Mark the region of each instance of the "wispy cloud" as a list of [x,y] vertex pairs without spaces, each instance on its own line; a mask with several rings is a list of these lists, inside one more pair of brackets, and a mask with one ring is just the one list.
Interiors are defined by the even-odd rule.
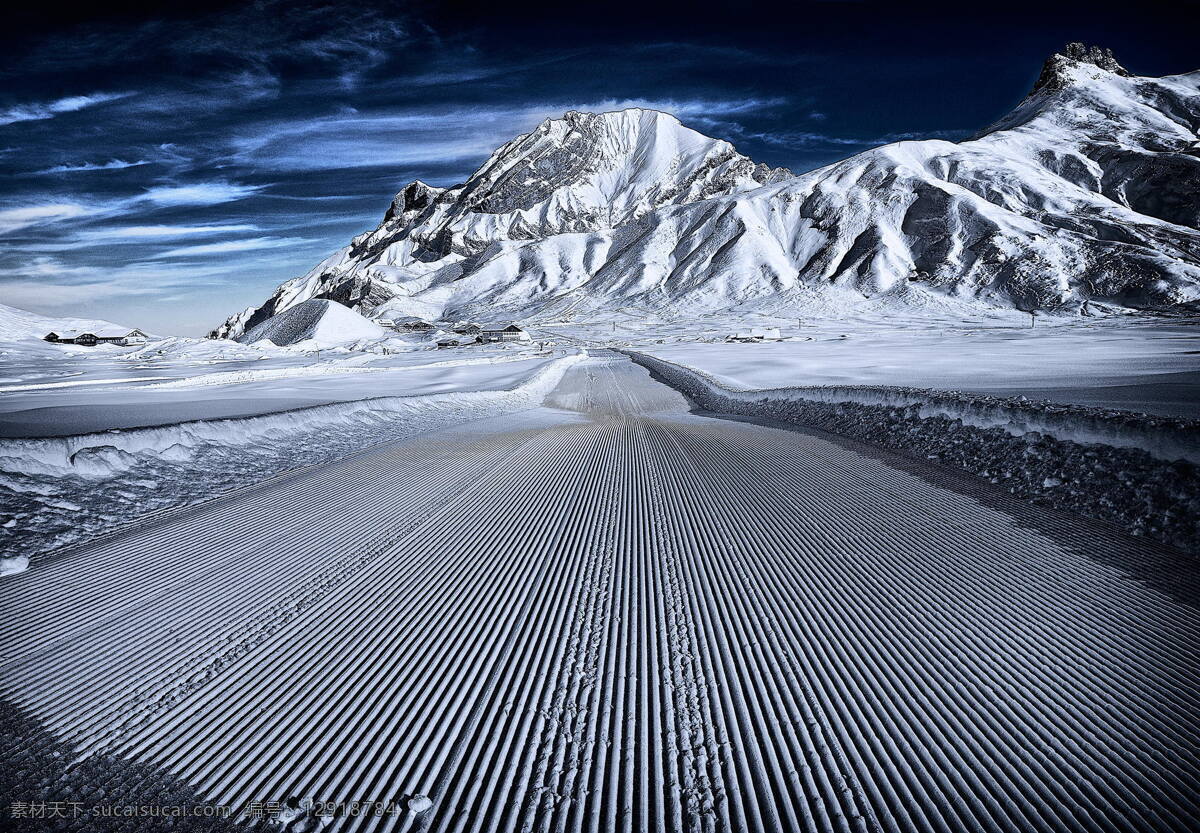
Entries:
[[23,122],[50,119],[61,114],[79,111],[96,105],[130,96],[133,93],[124,92],[120,93],[94,93],[89,95],[71,96],[47,102],[25,104],[13,106],[0,112],[0,126]]
[[87,213],[87,207],[74,203],[32,205],[0,210],[0,235],[43,223],[60,221],[81,216]]
[[156,255],[157,258],[179,258],[203,256],[267,249],[290,247],[315,242],[307,238],[293,238],[257,237],[181,247],[168,250]]
[[[826,149],[843,152],[862,150],[907,140],[942,139],[951,141],[968,137],[972,131],[950,129],[939,131],[903,132],[869,136],[846,136],[814,131],[798,130],[762,131],[748,130],[734,120],[713,122],[720,125],[722,134],[736,142],[753,141],[782,148],[811,150],[816,149]],[[822,114],[814,113],[808,117],[816,121],[821,121],[826,117]]]
[[245,270],[260,264],[255,260],[237,260],[218,262],[189,263],[145,261],[116,266],[67,263],[53,256],[40,256],[24,262],[0,275],[0,291],[4,293],[5,302],[19,306],[69,307],[77,310],[91,301],[134,296],[160,296],[183,289],[228,284],[232,277],[243,275]]
[[177,185],[163,185],[154,187],[137,196],[88,202],[51,202],[47,199],[34,199],[27,205],[0,209],[0,236],[36,225],[52,224],[85,216],[92,220],[138,215],[157,208],[171,208],[184,206],[203,207],[235,201],[259,192],[261,187],[221,181]]
[[692,125],[711,123],[716,119],[763,111],[779,106],[787,100],[782,98],[738,99],[616,99],[547,101],[542,103],[450,108],[425,108],[389,113],[361,113],[350,108],[334,115],[251,125],[233,140],[233,158],[241,163],[276,171],[325,170],[361,167],[397,167],[484,159],[502,143],[530,130],[546,118],[560,118],[566,111],[602,112],[636,107],[669,113]]
[[220,181],[180,185],[157,186],[146,191],[142,198],[161,206],[197,206],[212,205],[237,200],[253,194],[261,190],[261,186],[253,186]]
[[[770,97],[768,98],[752,98],[732,100],[708,100],[704,99],[677,101],[669,99],[654,107],[671,113],[681,118],[700,116],[724,116],[760,113],[780,107],[789,103],[786,97]],[[634,103],[628,106],[639,106]]]
[[39,174],[57,174],[98,171],[119,170],[153,164],[150,160],[127,161],[119,159],[115,159],[102,163],[85,162],[74,164],[61,164],[35,172]]
[[153,225],[127,226],[90,230],[79,234],[80,239],[96,241],[110,241],[129,240],[144,241],[251,231],[258,231],[258,226],[251,224],[225,224],[221,225]]

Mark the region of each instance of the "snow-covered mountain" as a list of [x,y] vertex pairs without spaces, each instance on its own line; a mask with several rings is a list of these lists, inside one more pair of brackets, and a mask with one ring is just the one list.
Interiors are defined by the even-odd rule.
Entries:
[[272,315],[310,298],[333,299],[372,317],[415,315],[430,319],[563,314],[583,306],[648,308],[677,315],[748,305],[805,312],[815,306],[842,311],[872,296],[902,305],[1074,310],[1087,300],[1141,309],[1200,299],[1200,72],[1157,79],[1130,76],[1106,51],[1074,44],[1048,60],[1033,91],[1017,109],[969,142],[913,141],[884,146],[801,176],[755,164],[728,145],[686,128],[668,114],[636,109],[595,115],[570,112],[503,146],[464,184],[443,190],[415,181],[397,195],[380,226],[277,290],[267,302],[230,318],[215,334],[233,338]]

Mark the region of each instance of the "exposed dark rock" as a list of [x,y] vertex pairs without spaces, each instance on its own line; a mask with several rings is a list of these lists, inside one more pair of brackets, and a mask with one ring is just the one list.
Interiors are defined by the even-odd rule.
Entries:
[[1050,56],[1044,64],[1039,77],[1033,88],[1033,92],[1044,90],[1054,91],[1064,88],[1070,80],[1067,70],[1081,64],[1088,64],[1124,77],[1130,76],[1129,72],[1115,59],[1111,50],[1097,46],[1088,47],[1078,41],[1067,44],[1063,51]]

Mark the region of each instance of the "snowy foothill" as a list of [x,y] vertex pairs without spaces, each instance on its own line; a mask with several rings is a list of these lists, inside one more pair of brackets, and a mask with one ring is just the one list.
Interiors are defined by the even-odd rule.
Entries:
[[50,317],[37,314],[26,310],[0,304],[0,343],[30,341],[40,340],[50,332],[96,332],[114,330],[131,330],[132,328],[104,320],[72,317]]
[[299,345],[316,349],[344,345],[351,342],[378,340],[387,336],[384,328],[337,302],[323,299],[310,299],[264,321],[240,336],[237,341],[249,344],[259,344],[265,341],[278,346]]

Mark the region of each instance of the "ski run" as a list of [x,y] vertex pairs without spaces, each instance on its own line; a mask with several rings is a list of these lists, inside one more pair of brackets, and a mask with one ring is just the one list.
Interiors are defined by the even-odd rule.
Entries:
[[[284,819],[291,830],[599,831],[1183,831],[1200,826],[1200,623],[1193,561],[1110,527],[1019,503],[991,486],[825,435],[704,413],[622,355],[597,353],[571,366],[543,405],[465,421],[356,452],[46,557],[0,583],[0,695],[46,731],[24,735],[5,753],[14,777],[39,778],[26,764],[39,744],[67,742],[78,760],[112,760],[100,795],[148,799],[157,772],[180,780],[204,801],[236,807],[267,800],[301,805]],[[322,815],[308,806],[375,800],[399,802],[399,814]]]

